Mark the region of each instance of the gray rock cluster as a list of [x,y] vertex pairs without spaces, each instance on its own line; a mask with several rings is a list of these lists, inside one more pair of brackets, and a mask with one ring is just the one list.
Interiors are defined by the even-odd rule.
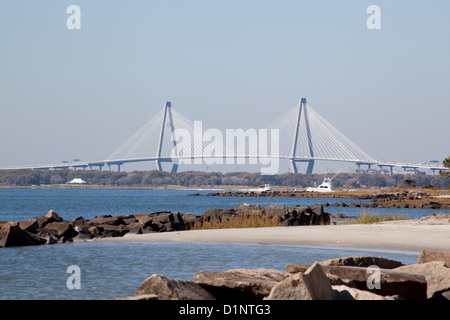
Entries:
[[113,237],[120,237],[129,232],[139,234],[153,232],[160,232],[182,230],[188,230],[194,225],[196,216],[192,213],[168,212],[158,212],[147,214],[140,214],[121,216],[104,215],[87,220],[82,217],[78,217],[71,221],[64,221],[55,211],[51,210],[44,216],[37,216],[33,219],[23,220],[17,222],[5,221],[0,221],[0,247],[9,247],[35,245],[49,244],[88,240],[96,238]]
[[226,210],[219,209],[208,210],[201,216],[190,213],[163,211],[146,214],[120,215],[104,215],[87,220],[80,216],[70,221],[63,220],[55,211],[51,210],[44,216],[39,215],[32,219],[15,222],[7,221],[0,221],[0,247],[8,247],[49,244],[91,240],[95,238],[116,237],[121,237],[128,233],[141,234],[155,232],[164,232],[200,229],[205,222],[222,221],[232,218],[241,218],[254,216],[267,217],[271,219],[275,219],[280,226],[323,224],[330,224],[330,215],[324,212],[322,206],[308,207],[286,207],[282,205],[276,205],[264,207],[258,206],[240,205],[236,209]]
[[[287,265],[285,272],[272,269],[232,269],[224,271],[211,272],[201,271],[195,274],[190,281],[182,281],[155,274],[146,279],[137,290],[135,296],[118,299],[145,300],[216,300],[239,299],[247,301],[258,300],[423,300],[427,299],[436,300],[450,300],[450,252],[422,251],[416,263],[404,266],[401,262],[379,257],[369,257],[365,256],[341,258],[318,262],[311,265],[293,264]],[[369,272],[375,265],[379,271],[378,286],[371,286],[373,273]]]

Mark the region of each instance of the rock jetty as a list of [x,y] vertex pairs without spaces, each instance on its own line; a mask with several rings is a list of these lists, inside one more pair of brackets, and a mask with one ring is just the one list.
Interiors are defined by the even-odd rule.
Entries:
[[[117,299],[132,300],[236,300],[244,301],[267,300],[450,300],[450,252],[422,251],[416,263],[404,266],[401,262],[380,257],[362,256],[332,259],[325,261],[317,261],[311,265],[295,264],[288,264],[285,271],[270,269],[233,269],[222,271],[198,271],[191,280],[185,281],[169,278],[159,274],[153,274],[143,282],[137,290],[135,296]],[[377,274],[371,271],[376,270]]]
[[92,240],[97,238],[116,237],[121,237],[128,233],[141,234],[155,232],[167,232],[200,229],[207,223],[225,222],[231,219],[242,219],[250,217],[264,217],[273,221],[279,226],[315,225],[330,224],[330,215],[324,211],[322,206],[306,207],[290,207],[282,205],[275,205],[264,207],[257,205],[247,205],[243,204],[233,209],[220,209],[208,210],[201,216],[190,213],[163,211],[146,214],[118,215],[102,215],[89,220],[85,219],[81,216],[70,221],[65,220],[52,209],[45,216],[39,215],[32,219],[22,220],[17,222],[7,221],[0,221],[0,247],[9,247],[50,244]]
[[450,209],[450,203],[447,198],[440,198],[434,197],[429,193],[418,191],[386,192],[378,193],[343,192],[322,193],[303,191],[276,191],[232,191],[214,192],[205,194],[195,193],[187,195],[189,196],[211,196],[234,197],[286,197],[309,198],[350,198],[358,200],[371,200],[370,202],[352,203],[348,204],[340,202],[322,204],[325,206],[346,207],[387,208],[407,208],[430,209]]

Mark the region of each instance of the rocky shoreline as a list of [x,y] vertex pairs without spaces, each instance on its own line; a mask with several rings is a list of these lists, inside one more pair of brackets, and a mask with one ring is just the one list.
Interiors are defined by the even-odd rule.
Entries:
[[443,252],[423,250],[415,264],[405,265],[398,261],[379,257],[364,256],[340,258],[323,261],[317,261],[312,265],[292,264],[286,265],[286,271],[271,269],[233,269],[222,271],[198,271],[191,280],[185,281],[169,278],[159,274],[153,274],[142,283],[137,290],[135,296],[122,298],[116,300],[234,300],[246,301],[269,300],[450,300],[450,252]]
[[220,209],[208,210],[201,216],[197,216],[192,213],[174,212],[167,211],[145,214],[119,215],[104,215],[87,220],[80,216],[70,221],[65,220],[52,209],[45,216],[39,215],[32,219],[22,220],[17,222],[11,221],[0,221],[0,247],[8,247],[62,243],[78,241],[87,241],[100,238],[121,237],[127,234],[139,234],[200,229],[206,224],[223,223],[232,219],[240,220],[251,217],[266,218],[280,226],[319,225],[330,224],[331,215],[323,210],[323,206],[303,207],[292,207],[281,205],[274,205],[263,207],[256,205],[238,205],[235,209]]
[[419,191],[385,192],[377,193],[341,192],[334,192],[324,193],[301,191],[224,191],[222,192],[214,192],[205,194],[195,193],[187,195],[189,196],[212,196],[235,197],[282,197],[315,198],[350,198],[358,200],[371,200],[371,202],[351,203],[350,204],[338,202],[332,204],[328,203],[320,204],[323,206],[353,207],[372,208],[409,208],[432,209],[450,209],[450,196],[443,198],[432,197],[430,193]]

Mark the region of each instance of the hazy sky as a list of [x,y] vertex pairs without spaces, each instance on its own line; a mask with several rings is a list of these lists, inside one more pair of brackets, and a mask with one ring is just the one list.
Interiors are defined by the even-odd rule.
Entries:
[[[174,108],[193,121],[202,120],[205,128],[263,128],[292,107],[303,97],[323,117],[374,158],[382,160],[414,162],[441,161],[450,155],[449,123],[450,113],[450,2],[446,0],[420,1],[356,1],[263,1],[259,0],[227,1],[200,0],[182,1],[105,1],[59,0],[45,1],[1,0],[0,8],[0,166],[55,163],[76,158],[87,161],[105,159],[162,108],[165,100],[170,100]],[[68,6],[75,4],[81,8],[81,30],[69,30],[66,25]],[[381,8],[381,30],[367,29],[367,7],[373,4]]]

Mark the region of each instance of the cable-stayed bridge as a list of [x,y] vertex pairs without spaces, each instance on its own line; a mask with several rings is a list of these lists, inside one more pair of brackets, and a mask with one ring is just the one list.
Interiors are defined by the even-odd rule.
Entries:
[[201,121],[191,121],[173,108],[170,102],[165,102],[163,109],[155,115],[127,141],[104,160],[83,162],[78,161],[47,165],[11,167],[1,169],[56,169],[99,168],[117,166],[118,171],[126,163],[153,161],[157,170],[162,170],[162,162],[172,162],[172,172],[176,172],[179,165],[190,164],[227,164],[242,163],[256,164],[259,162],[267,165],[274,160],[286,160],[290,162],[291,172],[298,173],[297,162],[307,162],[306,173],[312,173],[316,161],[330,161],[354,163],[359,167],[365,164],[369,169],[375,165],[392,173],[394,168],[402,168],[406,170],[414,170],[425,169],[434,172],[449,169],[437,164],[425,164],[378,161],[369,155],[349,139],[311,108],[305,98],[300,98],[299,103],[263,129],[227,129],[225,134],[217,129],[203,130]]

